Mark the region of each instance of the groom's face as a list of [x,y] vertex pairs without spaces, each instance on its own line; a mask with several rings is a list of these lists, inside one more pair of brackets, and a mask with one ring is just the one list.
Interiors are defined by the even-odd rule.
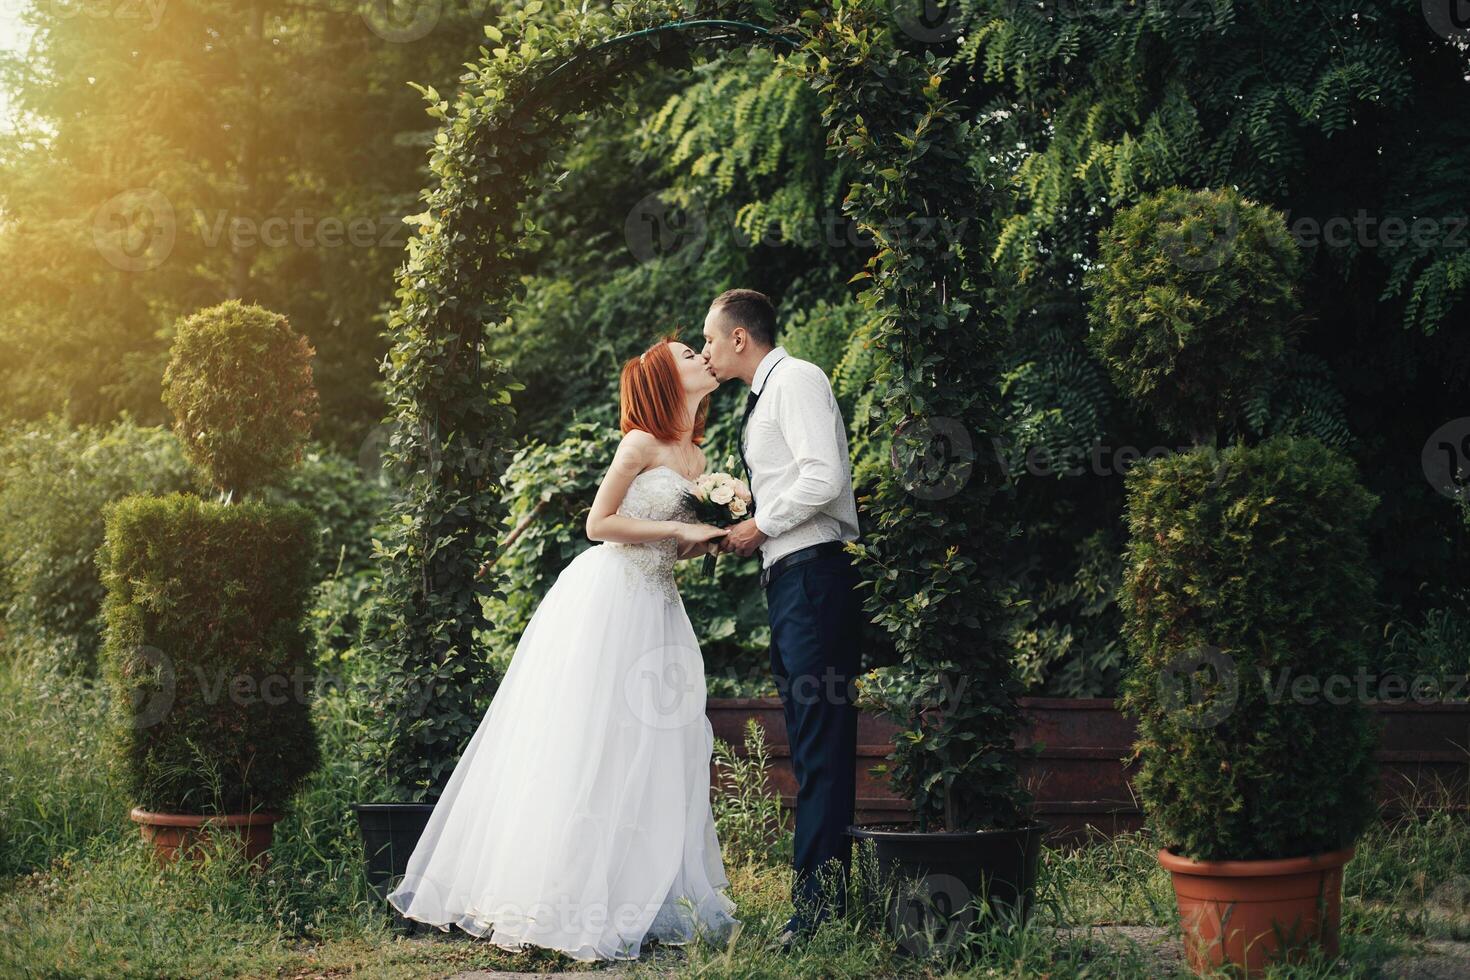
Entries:
[[715,375],[716,379],[722,383],[738,375],[737,367],[742,355],[737,349],[737,345],[746,342],[743,329],[733,328],[720,310],[711,309],[706,317],[703,328],[704,346],[701,353]]

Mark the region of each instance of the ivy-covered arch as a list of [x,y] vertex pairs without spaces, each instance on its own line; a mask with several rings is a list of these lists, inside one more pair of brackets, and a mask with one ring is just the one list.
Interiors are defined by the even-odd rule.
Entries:
[[[926,737],[902,741],[892,778],[926,820],[948,809],[947,824],[1013,822],[1018,796],[1006,767],[1016,688],[1000,636],[995,568],[999,537],[990,505],[1000,470],[959,457],[913,486],[914,464],[935,431],[960,433],[973,446],[988,445],[995,421],[996,321],[981,298],[988,270],[973,211],[978,206],[969,123],[945,92],[949,61],[898,34],[883,0],[840,0],[816,10],[791,2],[703,2],[690,12],[671,0],[634,0],[596,11],[548,11],[534,0],[484,32],[489,39],[453,102],[422,86],[430,114],[441,121],[429,162],[433,176],[398,276],[398,306],[389,319],[393,345],[384,365],[393,424],[384,459],[402,489],[377,549],[384,581],[370,629],[382,672],[380,733],[371,750],[399,801],[436,799],[498,683],[474,645],[492,578],[478,575],[492,557],[502,513],[500,482],[508,457],[514,381],[482,351],[486,332],[500,329],[520,288],[527,244],[540,232],[523,209],[568,134],[572,115],[609,106],[623,83],[654,67],[687,65],[709,50],[750,43],[777,45],[779,69],[807,81],[823,98],[829,151],[849,157],[858,176],[843,202],[844,211],[877,245],[866,267],[852,279],[866,284],[859,298],[877,320],[882,416],[871,421],[895,432],[895,465],[865,504],[862,564],[870,581],[867,610],[923,684],[902,707]],[[935,729],[921,712],[972,681],[965,697],[945,707],[945,725]]]

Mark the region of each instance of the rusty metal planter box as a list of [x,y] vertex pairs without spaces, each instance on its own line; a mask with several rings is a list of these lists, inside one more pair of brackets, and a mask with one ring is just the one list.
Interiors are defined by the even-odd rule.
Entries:
[[[1134,767],[1123,765],[1134,737],[1134,724],[1117,710],[1112,699],[1021,698],[1023,717],[1016,745],[1045,744],[1039,756],[1023,760],[1021,775],[1037,798],[1037,817],[1053,826],[1053,844],[1085,840],[1089,827],[1108,835],[1141,827],[1144,817],[1130,786]],[[1436,804],[1466,811],[1470,798],[1470,701],[1420,702],[1369,702],[1384,728],[1377,757],[1382,775],[1382,798],[1388,813]],[[707,699],[707,711],[716,737],[728,742],[742,755],[745,719],[754,717],[766,732],[769,760],[768,785],[781,794],[784,807],[793,807],[796,789],[780,700],[769,698]],[[896,725],[868,710],[859,715],[856,822],[905,822],[914,819],[909,805],[889,789],[887,776],[867,772],[890,754]]]

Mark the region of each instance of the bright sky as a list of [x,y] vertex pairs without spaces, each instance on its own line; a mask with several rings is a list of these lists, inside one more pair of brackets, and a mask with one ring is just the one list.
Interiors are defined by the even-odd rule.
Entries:
[[[30,33],[20,21],[21,12],[28,6],[28,0],[0,0],[0,47],[9,50],[24,50]],[[0,129],[8,128],[9,112],[9,93],[0,85]]]

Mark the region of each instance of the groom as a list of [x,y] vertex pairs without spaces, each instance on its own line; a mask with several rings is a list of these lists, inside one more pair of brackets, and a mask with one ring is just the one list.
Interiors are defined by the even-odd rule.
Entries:
[[[770,664],[782,702],[797,787],[793,893],[794,913],[783,928],[781,943],[786,949],[832,915],[845,915],[852,846],[845,829],[854,820],[857,710],[852,703],[851,683],[859,670],[859,639],[862,621],[857,573],[841,543],[858,537],[857,514],[844,423],[828,379],[820,366],[792,356],[775,344],[776,318],[771,299],[756,290],[730,289],[714,299],[705,318],[703,356],[720,382],[737,377],[750,387],[740,434],[741,453],[754,501],[754,516],[730,528],[720,547],[748,557],[759,548],[771,629]],[[828,907],[820,878],[832,877],[835,903]]]

